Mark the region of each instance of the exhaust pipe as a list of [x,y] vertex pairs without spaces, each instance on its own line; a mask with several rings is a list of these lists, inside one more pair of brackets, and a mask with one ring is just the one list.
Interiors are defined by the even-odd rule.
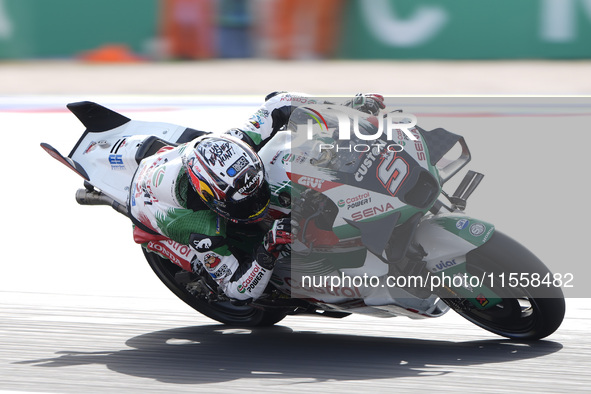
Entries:
[[102,205],[111,206],[115,210],[123,215],[128,216],[127,207],[123,204],[121,204],[110,197],[106,195],[99,191],[83,189],[78,189],[75,196],[78,204],[83,205]]

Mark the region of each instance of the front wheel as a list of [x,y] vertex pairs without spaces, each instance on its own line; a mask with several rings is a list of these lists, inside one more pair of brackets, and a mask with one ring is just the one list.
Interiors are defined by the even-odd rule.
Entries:
[[234,305],[228,301],[210,302],[194,294],[188,290],[187,286],[177,281],[176,276],[182,269],[170,261],[154,253],[151,253],[142,248],[146,259],[152,269],[158,277],[175,295],[192,308],[204,315],[223,324],[246,327],[265,326],[273,325],[283,319],[286,315],[285,311],[272,309],[268,310],[247,306],[242,306]]
[[[532,286],[522,287],[518,286],[512,287],[493,282],[493,289],[500,289],[501,301],[487,309],[480,309],[474,306],[470,306],[468,302],[458,302],[458,299],[443,299],[446,303],[460,315],[480,327],[499,335],[515,339],[534,340],[543,338],[553,333],[562,323],[565,312],[565,303],[562,291],[559,287],[552,286],[543,288]],[[484,273],[491,274],[498,279],[498,274],[525,273],[531,274],[536,273],[542,278],[548,275],[552,278],[552,274],[548,269],[533,253],[511,238],[497,231],[492,236],[490,240],[483,245],[469,252],[466,257],[467,271],[472,275],[481,277]]]

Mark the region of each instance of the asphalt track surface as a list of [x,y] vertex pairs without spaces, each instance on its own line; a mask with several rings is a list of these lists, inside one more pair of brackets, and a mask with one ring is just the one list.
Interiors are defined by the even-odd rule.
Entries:
[[[221,103],[234,103],[228,124],[244,119],[267,86],[251,92],[254,96],[187,96],[187,92],[162,91],[170,97],[149,96],[137,89],[132,96],[66,84],[62,91],[25,88],[19,92],[6,88],[0,97],[0,124],[5,135],[4,178],[2,184],[3,228],[10,234],[3,243],[2,274],[0,278],[0,391],[5,392],[89,393],[126,392],[362,392],[588,392],[591,382],[588,372],[591,359],[591,309],[588,298],[567,298],[567,317],[557,332],[541,342],[520,342],[503,339],[476,327],[451,312],[438,319],[416,321],[405,318],[381,319],[359,315],[338,319],[296,316],[287,318],[274,328],[257,329],[228,328],[198,314],[176,299],[151,273],[137,246],[132,243],[128,221],[106,207],[78,207],[72,194],[82,184],[80,179],[39,150],[39,142],[49,142],[66,154],[81,131],[78,121],[62,109],[65,102],[87,99],[102,102],[136,119],[169,121],[195,127],[223,128],[228,125],[206,121],[195,107],[206,105],[208,115],[228,113]],[[476,197],[471,208],[475,216],[492,217],[504,230],[529,246],[545,261],[584,260],[590,214],[582,212],[542,228],[549,219],[536,218],[557,198],[549,193],[533,202],[525,193],[498,193],[525,181],[517,175],[499,181],[494,174],[512,167],[486,165],[495,154],[484,150],[486,142],[472,135],[476,169],[488,174],[481,193],[496,196],[495,203]],[[577,144],[570,144],[569,168],[576,167],[573,180],[582,175],[588,138],[578,134]],[[571,185],[569,204],[581,207],[589,191],[588,182]],[[484,120],[495,125],[492,117],[470,117],[452,121],[464,131]],[[534,206],[530,211],[507,213],[503,207],[527,201]],[[588,94],[567,83],[562,91],[530,94]],[[547,119],[550,129],[556,131],[564,117]],[[441,121],[430,107],[425,120],[434,124]],[[527,186],[533,194],[540,192],[534,186],[543,181],[535,178]],[[518,118],[525,123],[538,118],[533,114]],[[588,122],[589,116],[576,115],[577,122]],[[584,278],[577,278],[578,288],[585,288]],[[526,94],[499,89],[499,94]],[[548,234],[547,227],[566,229]],[[37,174],[34,183],[23,174]],[[520,161],[527,170],[527,158]],[[443,90],[432,94],[452,94]]]

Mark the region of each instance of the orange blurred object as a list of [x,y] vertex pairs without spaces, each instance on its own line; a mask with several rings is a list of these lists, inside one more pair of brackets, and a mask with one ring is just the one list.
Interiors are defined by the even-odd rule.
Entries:
[[134,54],[128,46],[119,44],[109,44],[99,47],[99,48],[81,53],[78,57],[79,59],[90,62],[111,63],[120,63],[139,62],[143,60],[140,56]]
[[168,56],[184,59],[195,59],[210,58],[215,56],[215,35],[214,30],[215,6],[212,0],[161,0],[161,33],[165,43],[166,52]]
[[271,39],[271,56],[281,59],[314,58],[328,58],[334,55],[336,47],[336,38],[340,28],[339,24],[343,5],[341,0],[277,0],[272,3],[271,15],[268,22],[270,26],[265,28]]

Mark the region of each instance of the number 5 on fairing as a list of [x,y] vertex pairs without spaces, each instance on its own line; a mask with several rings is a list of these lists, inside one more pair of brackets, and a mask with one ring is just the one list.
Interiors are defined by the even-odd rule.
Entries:
[[388,191],[394,197],[408,174],[408,165],[401,157],[397,157],[393,154],[389,154],[381,161],[377,169],[377,177],[380,182]]

